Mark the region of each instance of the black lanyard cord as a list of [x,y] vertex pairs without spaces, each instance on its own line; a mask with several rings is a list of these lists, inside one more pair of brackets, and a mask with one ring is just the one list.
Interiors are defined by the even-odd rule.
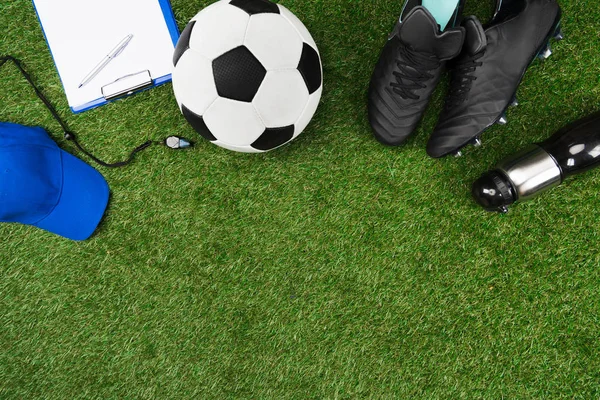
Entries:
[[[21,61],[9,55],[0,57],[0,68],[8,61],[12,61],[17,67],[34,90],[39,99],[43,102],[54,118],[59,124],[63,130],[65,139],[74,143],[79,150],[95,162],[105,167],[114,168],[122,167],[132,162],[136,153],[144,150],[154,144],[160,144],[160,142],[147,141],[136,148],[131,152],[127,160],[121,162],[111,163],[107,163],[99,159],[84,149],[79,143],[74,133],[68,129],[67,125],[60,117],[53,106],[35,84],[29,75],[21,65]],[[169,144],[173,142],[167,140],[163,142],[171,148],[176,149],[190,147],[192,142],[178,137],[171,137],[177,139],[173,141],[176,145]]]

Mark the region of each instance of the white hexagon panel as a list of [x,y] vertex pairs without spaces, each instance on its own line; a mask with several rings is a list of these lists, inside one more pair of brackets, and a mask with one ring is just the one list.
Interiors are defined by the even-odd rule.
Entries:
[[290,11],[285,7],[279,4],[278,6],[280,10],[281,15],[292,24],[299,34],[302,40],[310,45],[317,50],[316,44],[312,36],[304,24]]
[[184,53],[179,59],[177,68],[173,72],[173,89],[180,106],[184,103],[187,108],[192,110],[197,114],[202,115],[211,104],[217,99],[218,95],[213,75],[212,61],[195,51],[189,50]]
[[214,144],[225,149],[241,153],[259,153],[263,152],[263,151],[253,148],[255,147],[249,146],[237,146],[222,142],[218,140],[211,142]]
[[295,124],[295,130],[293,138],[294,138],[301,134],[308,125],[315,113],[318,107],[321,97],[323,88],[321,86],[317,91],[310,95],[307,103],[302,113],[298,119]]
[[204,114],[203,118],[206,125],[212,134],[218,141],[235,146],[248,146],[255,142],[264,132],[266,128],[252,104],[224,98],[218,98]]
[[252,15],[249,21],[245,38],[244,45],[254,54],[267,70],[294,68],[298,66],[302,49],[303,42],[298,32],[291,23],[279,14],[269,13]]
[[296,69],[291,69],[287,70],[268,71],[253,101],[256,108],[263,121],[267,127],[279,127],[293,125],[301,115],[307,103],[309,96],[308,88],[300,72]]
[[250,17],[247,13],[236,7],[232,7],[226,2],[221,1],[210,6],[195,16],[192,20],[193,25],[187,24],[191,31],[189,39],[189,47],[192,49],[201,53],[211,60],[242,44],[246,33],[246,30]]

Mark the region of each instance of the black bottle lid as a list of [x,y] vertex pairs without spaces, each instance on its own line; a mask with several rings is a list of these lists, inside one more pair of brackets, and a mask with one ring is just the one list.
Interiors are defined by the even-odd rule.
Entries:
[[486,210],[489,211],[503,212],[504,213],[508,211],[507,207],[516,201],[516,195],[509,181],[500,171],[494,170],[482,175],[473,185],[472,190],[472,194],[476,202]]

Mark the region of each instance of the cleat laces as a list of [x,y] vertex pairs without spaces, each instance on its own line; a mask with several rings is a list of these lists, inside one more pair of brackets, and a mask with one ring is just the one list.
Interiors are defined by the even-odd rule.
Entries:
[[404,44],[400,44],[400,54],[396,61],[398,71],[393,72],[397,82],[392,82],[390,85],[393,91],[404,99],[418,100],[421,97],[414,93],[414,90],[422,89],[428,86],[422,82],[432,79],[433,75],[427,72],[439,68],[441,64],[439,60],[430,56],[425,56],[416,52]]
[[459,104],[466,100],[468,94],[471,89],[473,81],[477,80],[477,77],[471,75],[484,63],[476,61],[485,55],[485,50],[484,50],[462,62],[456,63],[452,75],[446,108],[450,108],[454,105]]

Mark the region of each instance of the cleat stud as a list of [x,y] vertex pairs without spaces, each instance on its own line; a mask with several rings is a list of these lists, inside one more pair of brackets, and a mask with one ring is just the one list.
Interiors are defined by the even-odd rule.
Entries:
[[506,125],[508,121],[506,117],[506,115],[503,115],[498,119],[497,124],[502,125]]
[[554,35],[554,39],[558,41],[560,41],[564,39],[564,38],[561,26],[559,25],[556,30]]
[[454,155],[455,158],[459,158],[462,157],[463,153],[462,155],[462,151],[458,150],[460,151],[457,151]]
[[520,104],[519,103],[516,97],[515,96],[511,102],[510,106],[512,107],[516,107]]
[[545,60],[551,56],[552,54],[551,48],[549,44],[547,44],[542,51],[538,54],[538,58],[542,60]]
[[473,142],[473,146],[476,147],[480,147],[482,146],[482,142],[481,142],[480,138],[475,138]]
[[500,206],[499,208],[499,212],[503,214],[507,214],[509,211],[508,207],[506,206]]

